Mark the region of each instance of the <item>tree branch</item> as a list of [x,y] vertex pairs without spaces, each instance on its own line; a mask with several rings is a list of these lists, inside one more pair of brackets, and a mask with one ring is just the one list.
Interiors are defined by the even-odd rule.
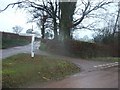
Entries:
[[82,15],[81,18],[77,19],[73,24],[73,28],[74,27],[81,23],[85,17],[86,16],[92,12],[99,9],[100,8],[104,9],[105,11],[105,8],[103,6],[107,5],[111,3],[114,3],[112,2],[102,2],[104,1],[101,2],[91,9],[90,10],[91,6],[90,1],[86,2],[88,3],[82,2],[85,7],[86,8],[82,11]]
[[24,1],[21,2],[11,3],[7,5],[4,9],[0,10],[0,13],[6,10],[9,6],[13,6],[13,8],[16,4],[20,4],[24,2]]
[[[76,26],[81,23],[86,15],[86,12],[90,4],[89,0],[87,4],[85,4],[85,9],[82,13],[82,17],[81,18],[77,20],[77,22],[74,22],[73,26]],[[78,20],[79,20],[80,21],[78,21]]]

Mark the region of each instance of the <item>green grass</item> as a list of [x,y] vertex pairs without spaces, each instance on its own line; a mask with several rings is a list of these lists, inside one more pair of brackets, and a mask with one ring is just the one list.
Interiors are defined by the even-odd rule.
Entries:
[[99,61],[111,61],[116,62],[120,62],[120,57],[95,57],[97,58],[92,58],[92,60]]
[[3,48],[3,49],[12,47],[16,46],[20,46],[28,44],[30,42],[28,40],[18,39],[20,40],[12,39],[2,38],[2,44],[1,48]]
[[71,63],[67,61],[59,59],[56,59],[52,57],[39,56],[37,55],[33,58],[31,58],[29,54],[18,54],[20,55],[16,55],[3,60],[2,67],[2,84],[3,88],[18,87],[20,87],[24,85],[27,85],[38,82],[40,83],[45,82],[52,80],[57,80],[61,79],[66,76],[75,73],[79,72],[81,70],[78,67]]

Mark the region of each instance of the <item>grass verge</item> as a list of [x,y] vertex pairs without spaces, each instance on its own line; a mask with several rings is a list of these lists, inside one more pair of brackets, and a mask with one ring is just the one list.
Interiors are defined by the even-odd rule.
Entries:
[[21,54],[17,55],[7,58],[3,60],[2,69],[2,86],[3,88],[7,88],[20,87],[24,85],[28,85],[36,82],[42,82],[40,83],[52,80],[57,80],[62,78],[68,75],[72,75],[71,74],[79,72],[81,70],[78,67],[71,63],[67,61],[59,59],[56,59],[52,57],[39,56],[37,55],[33,58],[31,58],[29,54]]

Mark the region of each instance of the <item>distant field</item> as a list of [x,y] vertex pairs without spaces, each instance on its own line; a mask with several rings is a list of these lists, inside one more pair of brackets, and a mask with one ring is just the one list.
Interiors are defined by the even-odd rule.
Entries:
[[1,43],[2,47],[1,45],[0,47],[3,49],[12,47],[17,46],[25,45],[29,43],[29,41],[24,39],[14,39],[2,38],[2,45]]
[[3,49],[12,47],[17,46],[25,45],[29,43],[30,43],[31,37],[27,36],[21,36],[17,34],[5,32],[0,32],[0,50],[2,48]]

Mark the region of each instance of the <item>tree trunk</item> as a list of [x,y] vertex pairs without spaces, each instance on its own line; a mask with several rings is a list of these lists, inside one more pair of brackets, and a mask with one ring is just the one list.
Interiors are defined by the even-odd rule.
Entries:
[[66,21],[65,23],[65,19],[61,18],[62,19],[61,22],[60,32],[60,36],[62,40],[70,39],[70,31],[71,33],[69,26],[68,28]]
[[60,27],[60,39],[62,39],[62,41],[67,39],[71,39],[71,30],[73,23],[72,25],[74,11],[76,6],[76,2],[61,2],[60,4],[61,14]]
[[56,18],[53,19],[54,27],[54,39],[57,40],[58,40],[58,37],[57,26]]
[[42,23],[41,33],[42,35],[42,39],[44,39],[45,35],[45,29],[43,21]]

